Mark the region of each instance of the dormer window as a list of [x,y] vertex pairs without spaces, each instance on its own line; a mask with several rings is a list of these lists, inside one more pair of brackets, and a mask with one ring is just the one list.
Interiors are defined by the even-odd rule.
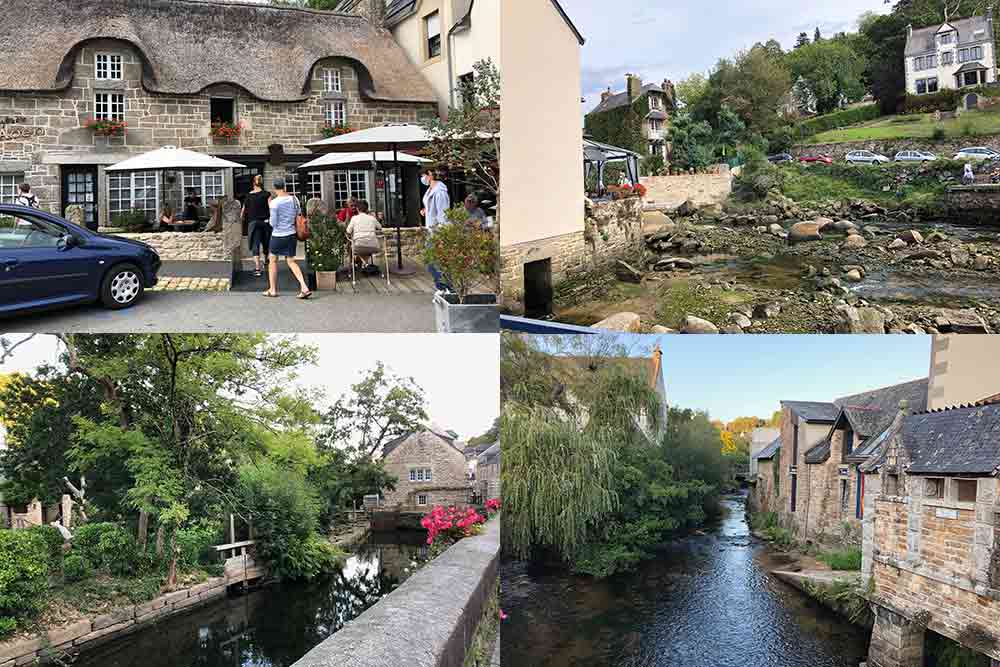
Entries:
[[945,45],[951,44],[953,42],[954,34],[955,33],[949,32],[940,35],[940,44]]
[[322,71],[324,91],[329,93],[334,92],[338,93],[342,92],[342,83],[341,72],[339,68],[327,68]]
[[105,53],[98,53],[95,57],[95,78],[98,80],[121,80],[123,77],[123,60],[121,55]]

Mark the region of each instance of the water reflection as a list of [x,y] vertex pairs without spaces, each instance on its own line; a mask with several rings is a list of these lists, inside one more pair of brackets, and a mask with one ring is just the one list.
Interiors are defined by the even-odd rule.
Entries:
[[626,667],[856,667],[867,653],[867,634],[769,575],[764,549],[749,536],[742,496],[726,499],[727,516],[706,535],[694,536],[664,549],[661,556],[632,574],[599,581],[533,568],[520,561],[503,563],[503,606],[509,617],[503,628],[502,657],[503,664],[563,667],[619,666]]
[[365,544],[359,546],[342,571],[324,580],[308,584],[269,586],[244,595],[234,596],[182,616],[175,617],[87,653],[73,664],[85,667],[287,667],[395,588],[407,576],[410,563],[425,555],[421,533],[392,533],[371,536]]

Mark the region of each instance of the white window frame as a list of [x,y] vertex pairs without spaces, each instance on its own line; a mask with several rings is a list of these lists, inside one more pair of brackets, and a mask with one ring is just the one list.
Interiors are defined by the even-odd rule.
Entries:
[[24,182],[24,175],[17,173],[2,173],[0,176],[0,204],[13,204],[18,195],[18,187],[20,183]]
[[[119,80],[123,80],[123,58],[120,54],[105,52],[99,52],[95,54],[95,79],[100,81]],[[102,67],[102,58],[105,61]],[[102,77],[102,68],[105,74]]]
[[954,52],[952,51],[942,52],[942,65],[948,65],[953,64],[954,60]]
[[[343,208],[349,198],[364,199],[372,203],[369,194],[369,172],[364,170],[339,170],[333,172],[334,196],[334,204],[337,209]],[[357,188],[359,181],[364,183],[364,191]]]
[[[928,77],[926,80],[926,84],[927,94],[932,94],[937,92],[940,90],[938,78],[936,77]],[[933,91],[931,88],[931,82],[933,82]]]
[[[151,219],[155,219],[161,198],[160,181],[158,173],[154,171],[142,171],[144,172],[114,173],[108,174],[108,202],[109,220],[116,214],[129,212],[135,210],[141,210],[152,215]],[[151,179],[154,185],[154,193],[151,209],[146,204],[151,198],[147,196],[137,197],[137,191],[142,190],[144,195]],[[124,193],[125,189],[115,185],[124,179],[128,186],[128,199],[112,196],[112,192]],[[116,206],[117,202],[128,201],[128,208],[123,208]],[[143,206],[137,206],[137,202],[142,202]]]
[[[442,25],[440,11],[436,10],[423,17],[423,28],[425,35],[426,60],[431,60],[442,56],[444,46],[441,27]],[[438,54],[431,54],[431,41],[434,37],[438,37]],[[436,28],[436,32],[431,31]]]
[[343,92],[342,77],[340,68],[324,68],[322,71],[322,76],[324,88],[324,92],[334,92],[338,93]]
[[[201,172],[183,172],[183,192],[186,193],[190,189],[195,189],[203,204],[207,206],[209,201],[214,201],[225,198],[225,178],[222,171],[205,171]],[[211,190],[211,197],[209,194]]]
[[428,499],[428,494],[417,494],[417,506],[426,506],[428,503],[429,497]]
[[121,121],[125,121],[125,98],[124,93],[108,91],[96,91],[94,94],[94,118],[98,120]]
[[940,35],[940,44],[951,44],[954,33],[950,32],[947,32]]
[[428,482],[433,481],[433,474],[431,468],[411,468],[409,471],[409,482]]
[[333,127],[346,126],[346,102],[343,100],[333,100],[325,104],[324,111],[326,123]]

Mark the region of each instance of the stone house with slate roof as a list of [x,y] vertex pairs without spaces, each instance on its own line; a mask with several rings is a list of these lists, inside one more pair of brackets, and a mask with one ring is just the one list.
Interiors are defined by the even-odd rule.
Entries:
[[[312,157],[304,145],[320,140],[327,124],[360,129],[392,122],[413,122],[438,115],[434,91],[390,34],[358,16],[270,5],[179,0],[5,0],[0,16],[0,160],[0,202],[12,201],[15,184],[27,180],[45,208],[62,214],[70,203],[84,205],[88,226],[106,225],[115,214],[138,209],[157,219],[157,201],[179,199],[184,188],[194,188],[206,203],[247,193],[254,175],[287,177],[292,191],[303,198],[319,196],[336,206],[352,194],[374,199],[374,174],[359,170],[299,176],[294,168]],[[188,173],[162,186],[151,173],[109,175],[104,167],[167,144],[227,157],[248,167],[231,173]],[[103,136],[86,126],[93,118],[128,123],[123,136]],[[213,120],[242,125],[238,138],[216,138],[211,133]]]
[[[626,90],[612,94],[610,87],[601,94],[601,101],[587,116],[588,120],[610,111],[631,105],[639,105],[646,112],[641,121],[641,134],[646,143],[648,155],[659,155],[666,161],[669,155],[668,131],[670,115],[676,108],[676,94],[673,83],[665,79],[662,84],[652,83],[644,85],[639,75],[628,73],[626,77]],[[595,136],[596,140],[603,141],[607,138]]]
[[751,457],[754,463],[755,471],[753,478],[753,488],[750,497],[752,511],[759,512],[776,512],[780,510],[780,462],[781,438],[780,435]]
[[[941,24],[918,28],[908,26],[904,55],[907,93],[911,95],[932,94],[940,90],[970,88],[996,82],[997,78],[993,16],[993,9],[990,5],[984,15],[948,20]],[[964,107],[975,107],[978,99],[969,104],[964,101]]]
[[453,433],[432,427],[428,428],[404,435],[388,443],[383,447],[382,458],[386,470],[397,479],[395,491],[384,491],[384,506],[409,511],[425,511],[436,505],[451,506],[464,506],[470,504],[472,488],[463,445]]

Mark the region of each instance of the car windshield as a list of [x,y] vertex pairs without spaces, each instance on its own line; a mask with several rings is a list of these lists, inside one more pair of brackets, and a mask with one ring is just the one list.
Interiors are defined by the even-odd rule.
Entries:
[[49,248],[56,247],[61,239],[65,234],[64,230],[57,225],[33,216],[17,216],[0,214],[0,248],[4,249],[25,248]]

